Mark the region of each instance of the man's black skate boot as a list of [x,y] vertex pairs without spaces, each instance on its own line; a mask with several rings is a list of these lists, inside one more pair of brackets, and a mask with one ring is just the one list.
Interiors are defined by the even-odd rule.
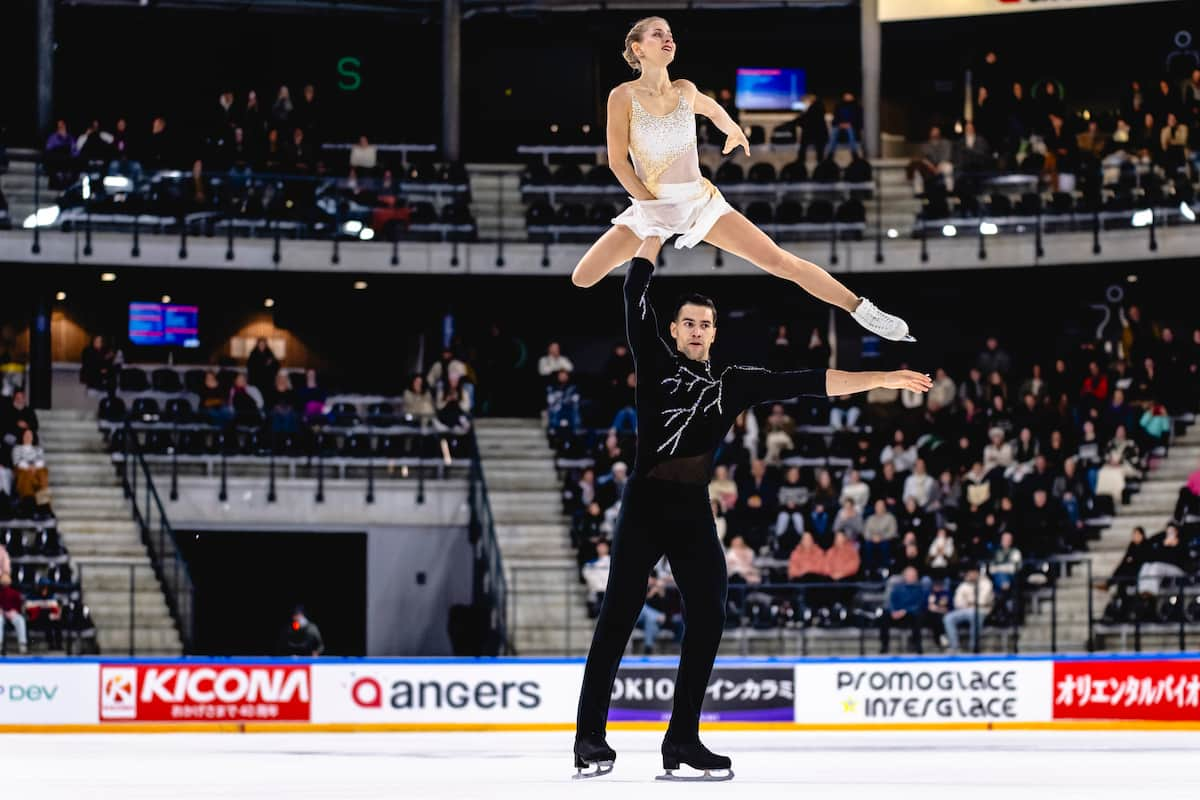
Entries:
[[[615,751],[608,745],[602,734],[590,734],[577,737],[574,746],[575,765],[577,772],[573,778],[589,778],[609,774],[612,770],[616,755]],[[591,766],[595,766],[594,770],[590,772],[582,771]]]
[[[660,780],[693,781],[723,781],[732,779],[734,775],[729,757],[713,753],[697,740],[690,742],[677,742],[664,738],[661,749],[665,774],[656,778]],[[672,773],[682,765],[686,765],[703,772],[698,776],[679,776]],[[713,776],[713,770],[725,773]]]

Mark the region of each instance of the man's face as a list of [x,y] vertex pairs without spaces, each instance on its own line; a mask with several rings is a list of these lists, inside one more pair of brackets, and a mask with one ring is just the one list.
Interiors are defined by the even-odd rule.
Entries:
[[716,335],[716,326],[712,309],[707,306],[685,304],[680,309],[676,319],[670,324],[670,332],[676,343],[677,350],[688,358],[697,361],[709,361],[709,352]]

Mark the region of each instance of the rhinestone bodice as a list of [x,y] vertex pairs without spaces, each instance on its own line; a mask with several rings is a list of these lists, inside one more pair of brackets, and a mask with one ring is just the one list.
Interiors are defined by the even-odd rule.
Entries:
[[684,182],[700,179],[697,150],[695,114],[681,92],[677,106],[671,113],[663,116],[650,115],[634,95],[631,105],[629,148],[635,171],[649,190],[657,196],[659,184],[666,178],[670,182]]

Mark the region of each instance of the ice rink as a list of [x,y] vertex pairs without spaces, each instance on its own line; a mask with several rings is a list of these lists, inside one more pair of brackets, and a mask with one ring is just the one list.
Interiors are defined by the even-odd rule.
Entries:
[[652,780],[662,770],[657,751],[660,732],[613,731],[608,738],[620,755],[612,775],[587,781],[571,781],[571,733],[207,734],[40,734],[0,735],[0,769],[6,796],[49,798],[143,798],[161,800],[196,798],[595,798],[739,797],[766,798],[953,798],[1020,800],[1039,798],[1123,798],[1200,798],[1200,732],[960,732],[912,733],[707,732],[704,739],[715,750],[732,755],[737,779],[730,783],[670,784]]

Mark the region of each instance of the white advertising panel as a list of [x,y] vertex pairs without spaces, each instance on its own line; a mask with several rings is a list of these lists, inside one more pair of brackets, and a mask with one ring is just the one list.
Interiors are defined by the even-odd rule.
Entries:
[[878,661],[796,664],[795,669],[795,722],[802,723],[862,725],[1022,722],[1038,722],[1051,720],[1053,663],[1049,661],[999,660],[946,660]]
[[312,719],[313,723],[464,723],[468,724],[513,723],[573,723],[583,671],[582,663],[452,663],[420,662],[407,664],[362,662],[354,664],[313,664],[312,669],[313,688]]
[[0,725],[31,724],[96,724],[98,720],[99,693],[97,683],[98,665],[94,663],[71,664],[26,662],[10,663],[0,662]]
[[1074,9],[1101,6],[1126,5],[1148,2],[1164,2],[1168,0],[877,0],[879,21],[884,22],[1008,13]]

